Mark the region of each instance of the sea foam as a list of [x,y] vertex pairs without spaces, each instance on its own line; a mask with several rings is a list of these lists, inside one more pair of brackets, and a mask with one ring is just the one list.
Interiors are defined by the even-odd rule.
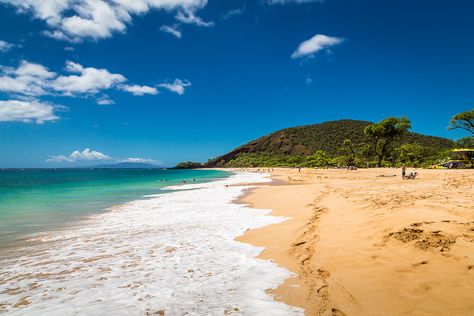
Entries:
[[252,183],[269,181],[265,175],[252,173],[237,173],[229,178],[201,184],[190,184],[171,188],[174,192],[149,197],[117,206],[104,213],[92,216],[82,224],[60,231],[37,234],[32,237],[36,242],[35,246],[18,249],[21,255],[0,260],[0,311],[13,315],[136,315],[153,314],[180,315],[303,315],[302,310],[276,301],[264,291],[278,286],[291,273],[271,262],[255,258],[263,249],[233,240],[247,230],[279,222],[286,219],[267,215],[270,211],[252,209],[245,205],[232,203],[248,186],[231,186],[240,183]]

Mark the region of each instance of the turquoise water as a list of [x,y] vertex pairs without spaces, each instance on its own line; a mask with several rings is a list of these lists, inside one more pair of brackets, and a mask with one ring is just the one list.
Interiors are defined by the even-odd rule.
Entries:
[[210,181],[214,179],[227,177],[229,173],[223,171],[209,170],[171,170],[149,169],[103,169],[99,170],[83,169],[30,169],[26,170],[0,170],[0,249],[13,246],[24,238],[27,234],[54,229],[90,214],[99,212],[108,207],[139,198],[149,194],[167,193],[164,187],[184,183]]

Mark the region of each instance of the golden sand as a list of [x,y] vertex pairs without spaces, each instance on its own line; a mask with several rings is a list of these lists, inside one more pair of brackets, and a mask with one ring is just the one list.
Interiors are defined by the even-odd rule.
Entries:
[[415,180],[402,180],[398,169],[343,170],[273,169],[272,178],[279,180],[272,185],[263,185],[249,192],[240,202],[247,203],[256,208],[273,209],[273,215],[292,217],[285,222],[249,231],[238,240],[267,248],[259,257],[271,260],[297,274],[272,292],[277,300],[305,308],[307,315],[474,315],[474,170],[419,170],[420,176]]

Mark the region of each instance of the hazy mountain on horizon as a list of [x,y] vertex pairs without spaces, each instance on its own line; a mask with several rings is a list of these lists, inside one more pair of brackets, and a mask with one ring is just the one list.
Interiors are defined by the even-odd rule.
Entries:
[[125,162],[118,162],[120,163],[99,165],[87,167],[83,167],[81,168],[96,169],[165,169],[165,167],[145,163]]

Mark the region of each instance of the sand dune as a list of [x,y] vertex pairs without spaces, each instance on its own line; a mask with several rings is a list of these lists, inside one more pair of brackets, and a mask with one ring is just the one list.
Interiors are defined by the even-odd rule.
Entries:
[[293,305],[304,307],[307,315],[474,315],[474,170],[419,170],[421,176],[415,180],[402,180],[397,169],[345,170],[313,170],[275,169],[271,176],[279,181],[272,185],[262,186],[248,193],[241,201],[257,208],[270,208],[274,210],[273,214],[292,217],[288,221],[248,232],[238,240],[267,247],[260,257],[272,260],[298,274],[273,291],[277,299]]

